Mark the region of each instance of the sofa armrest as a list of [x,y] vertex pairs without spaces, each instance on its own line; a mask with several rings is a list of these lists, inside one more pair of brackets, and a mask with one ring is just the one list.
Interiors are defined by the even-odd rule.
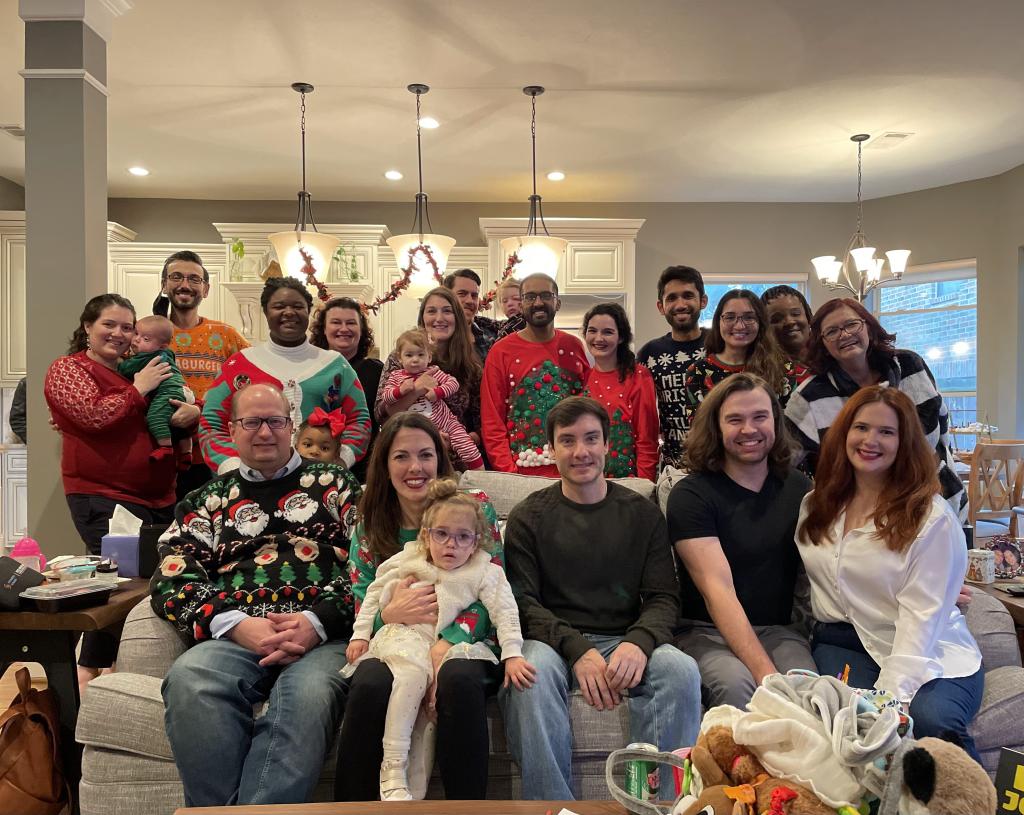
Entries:
[[979,647],[983,660],[983,668],[986,672],[1005,666],[1022,666],[1021,655],[1013,621],[1009,613],[1000,601],[980,588],[974,587],[971,602],[968,607],[966,615],[967,624]]
[[173,663],[189,646],[181,634],[167,621],[157,616],[147,598],[139,603],[129,614],[124,623],[117,660],[117,671],[143,675],[163,679]]

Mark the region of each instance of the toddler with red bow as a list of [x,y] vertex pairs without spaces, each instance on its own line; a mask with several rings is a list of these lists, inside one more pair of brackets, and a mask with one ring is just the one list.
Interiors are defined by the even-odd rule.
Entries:
[[296,450],[303,458],[332,463],[339,462],[340,442],[339,438],[346,426],[346,417],[339,412],[328,413],[321,408],[316,408],[300,426],[296,439]]

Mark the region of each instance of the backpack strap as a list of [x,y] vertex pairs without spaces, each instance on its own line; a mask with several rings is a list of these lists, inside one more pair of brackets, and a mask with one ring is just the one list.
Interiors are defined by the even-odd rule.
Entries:
[[661,807],[649,801],[642,801],[630,795],[618,785],[616,779],[618,766],[634,760],[645,761],[682,768],[685,760],[676,754],[667,752],[655,753],[637,750],[620,749],[610,753],[606,761],[605,774],[607,787],[612,797],[628,810],[639,815],[667,815],[674,811],[674,807]]

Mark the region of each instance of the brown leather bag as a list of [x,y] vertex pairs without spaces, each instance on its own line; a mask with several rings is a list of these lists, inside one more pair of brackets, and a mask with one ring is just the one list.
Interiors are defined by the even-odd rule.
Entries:
[[51,689],[37,690],[32,688],[28,668],[20,668],[15,675],[20,693],[0,717],[0,813],[17,813],[21,815],[58,815],[68,803],[69,791],[61,769],[59,746],[59,717],[57,701],[54,693]]

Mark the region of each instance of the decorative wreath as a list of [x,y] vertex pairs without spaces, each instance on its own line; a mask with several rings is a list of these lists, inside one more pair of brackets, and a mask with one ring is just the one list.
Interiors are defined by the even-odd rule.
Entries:
[[517,253],[515,252],[508,256],[504,271],[500,279],[495,282],[495,286],[481,298],[479,308],[484,309],[490,308],[496,296],[498,288],[509,278],[518,264],[519,260]]

